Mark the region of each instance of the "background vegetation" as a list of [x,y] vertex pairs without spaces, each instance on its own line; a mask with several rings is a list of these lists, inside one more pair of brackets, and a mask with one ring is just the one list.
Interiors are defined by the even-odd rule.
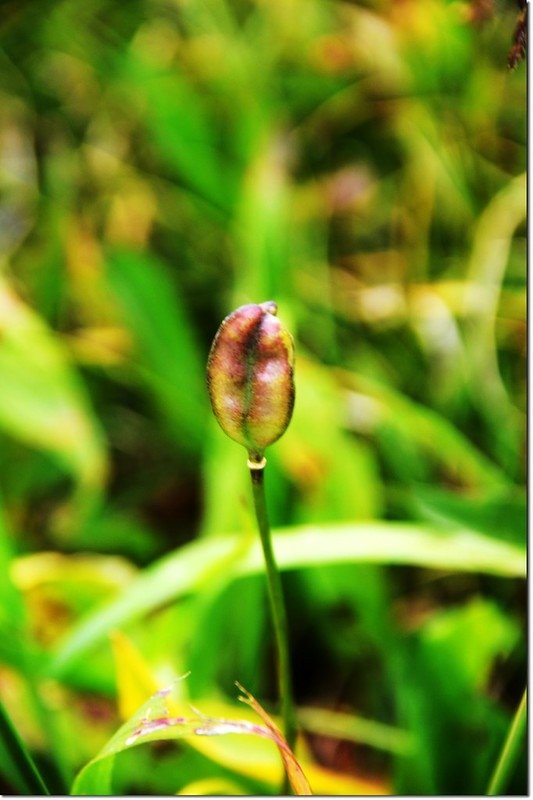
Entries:
[[[525,67],[506,68],[519,8],[503,0],[129,0],[15,0],[3,4],[0,26],[0,490],[0,690],[6,710],[54,794],[68,792],[77,773],[153,691],[190,670],[177,689],[184,707],[243,720],[249,711],[237,703],[236,679],[275,713],[272,639],[243,450],[220,432],[209,410],[203,374],[209,345],[222,317],[241,303],[275,299],[297,343],[296,409],[289,431],[269,452],[267,491],[288,601],[296,699],[304,733],[298,753],[316,793],[483,794],[526,683],[525,604]],[[129,748],[98,770],[82,786],[93,793],[277,793],[281,768],[271,742],[230,735]],[[2,757],[2,792],[28,792],[23,771]],[[507,789],[525,794],[525,744]]]

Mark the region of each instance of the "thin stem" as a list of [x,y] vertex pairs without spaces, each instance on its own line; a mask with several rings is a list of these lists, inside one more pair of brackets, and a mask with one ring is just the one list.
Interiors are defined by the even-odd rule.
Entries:
[[30,754],[26,748],[2,703],[0,701],[0,741],[3,746],[5,754],[11,763],[15,774],[27,793],[31,795],[51,795]]
[[264,469],[250,466],[255,511],[260,534],[266,569],[267,583],[277,649],[277,657],[278,683],[285,739],[292,751],[295,742],[297,730],[296,717],[293,700],[290,658],[288,642],[288,633],[287,618],[280,575],[275,559],[273,550],[264,489]]
[[519,752],[519,748],[525,731],[527,718],[527,688],[526,688],[513,719],[503,746],[488,786],[487,793],[490,796],[501,795],[506,787],[514,769]]

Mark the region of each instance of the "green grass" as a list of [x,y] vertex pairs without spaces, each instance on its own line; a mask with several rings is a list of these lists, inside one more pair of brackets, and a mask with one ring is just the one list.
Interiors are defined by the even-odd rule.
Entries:
[[526,64],[506,68],[518,11],[512,0],[499,1],[485,20],[481,3],[440,0],[270,0],[141,0],[120,4],[107,0],[8,3],[0,21],[0,512],[0,680],[2,704],[0,790],[7,794],[65,793],[89,779],[91,792],[153,795],[185,792],[276,794],[282,766],[274,743],[252,736],[181,736],[178,744],[130,746],[98,760],[156,689],[180,677],[177,702],[213,717],[253,721],[253,712],[237,703],[237,680],[273,715],[278,714],[273,638],[244,450],[225,438],[210,416],[204,366],[212,338],[224,316],[240,304],[275,300],[296,344],[296,403],[291,426],[268,453],[267,502],[287,605],[294,692],[302,736],[295,752],[316,794],[478,795],[496,787],[508,794],[526,793],[526,753],[520,704],[527,678],[525,571]]

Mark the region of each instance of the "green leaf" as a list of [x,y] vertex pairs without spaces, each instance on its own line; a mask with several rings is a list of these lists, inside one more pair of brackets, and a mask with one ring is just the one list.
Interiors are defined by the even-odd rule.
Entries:
[[520,490],[507,491],[490,497],[464,496],[460,494],[444,491],[434,486],[414,486],[412,491],[415,501],[415,505],[420,514],[432,522],[439,522],[447,526],[453,525],[466,526],[471,529],[489,536],[521,545],[525,544],[527,533],[527,500],[524,493]]
[[[191,699],[205,695],[205,687],[218,685],[229,691],[235,680],[234,663],[239,665],[239,678],[256,691],[261,686],[268,659],[267,655],[269,622],[266,586],[262,576],[249,576],[237,583],[233,581],[225,590],[217,583],[196,596],[195,617],[195,633],[188,643],[186,665],[191,674],[187,684]],[[224,585],[228,584],[228,577],[224,577]]]
[[[341,523],[317,527],[307,526],[278,530],[274,537],[274,548],[280,569],[300,569],[329,564],[365,563],[402,564],[444,570],[486,573],[503,577],[526,577],[526,554],[523,548],[462,529],[448,531],[426,525],[389,522]],[[226,536],[196,541],[167,556],[146,569],[117,600],[90,615],[71,634],[58,650],[50,666],[52,674],[62,674],[87,651],[102,641],[110,629],[137,619],[151,611],[186,594],[200,590],[216,575],[227,571],[234,579],[241,575],[255,574],[263,571],[263,561],[259,544],[255,542],[244,557],[238,548],[243,538]]]
[[296,522],[315,523],[319,521],[355,520],[379,517],[382,504],[382,488],[374,452],[361,440],[346,432],[343,417],[339,413],[339,406],[344,400],[342,390],[327,368],[299,355],[295,373],[296,401],[292,421],[285,434],[274,446],[272,451],[285,471],[300,490],[295,502]]
[[100,796],[113,795],[112,776],[114,764],[114,759],[103,755],[100,758],[94,759],[81,771],[77,777],[70,793],[72,795],[87,795]]
[[[428,620],[421,633],[421,639],[424,648],[432,651],[431,659],[433,667],[447,675],[446,686],[455,693],[460,693],[466,689],[473,692],[482,690],[487,684],[492,663],[497,655],[507,656],[519,638],[519,630],[516,621],[506,616],[496,604],[479,598],[475,598],[463,607],[449,609],[437,614]],[[449,679],[453,673],[454,679]]]
[[191,332],[191,324],[177,288],[162,264],[152,256],[129,250],[113,250],[108,253],[106,274],[110,286],[121,306],[125,322],[139,348],[137,367],[138,373],[147,386],[168,423],[176,441],[190,452],[197,452],[202,442],[207,403],[204,374],[204,365]]
[[203,715],[199,712],[187,717],[176,714],[180,698],[174,696],[175,684],[155,693],[117,732],[96,757],[81,770],[73,786],[72,793],[78,795],[106,793],[109,788],[110,778],[114,756],[131,747],[151,741],[167,741],[193,736],[218,736],[230,734],[249,735],[271,740],[278,748],[293,790],[295,794],[311,794],[310,789],[301,768],[274,723],[253,697],[247,693],[241,699],[252,707],[262,720],[263,725],[244,719],[215,718]]
[[[406,446],[412,448],[413,442],[424,452],[429,453],[453,478],[458,479],[470,486],[479,486],[491,488],[509,485],[509,480],[503,471],[480,451],[448,420],[432,409],[415,402],[406,396],[388,386],[364,376],[342,371],[341,378],[343,383],[360,393],[365,402],[364,411],[369,418],[369,422],[379,435],[382,427],[386,434],[390,427],[406,440]],[[351,399],[354,412],[361,403],[357,393]],[[373,401],[372,405],[368,405],[368,399]]]
[[128,82],[134,80],[137,92],[141,92],[150,111],[144,118],[157,147],[156,153],[164,159],[191,190],[218,208],[226,211],[232,208],[235,176],[231,165],[224,159],[217,144],[212,109],[202,96],[179,70],[165,71],[149,63],[149,57],[139,52],[140,48],[135,49],[125,63],[128,73]]
[[369,719],[356,715],[312,707],[298,709],[298,719],[304,730],[320,735],[353,742],[359,745],[363,744],[378,749],[401,755],[405,755],[413,750],[414,738],[409,732]]
[[250,165],[242,183],[242,190],[238,205],[235,223],[235,237],[238,248],[238,259],[237,266],[241,267],[240,274],[239,291],[243,299],[253,297],[267,298],[274,297],[279,298],[287,283],[288,247],[290,240],[288,229],[290,217],[288,211],[291,190],[288,167],[288,148],[282,136],[274,137],[263,137],[256,152],[250,156]]
[[52,672],[62,673],[72,663],[78,661],[81,654],[98,642],[113,628],[121,626],[124,622],[137,619],[175,598],[208,587],[216,580],[228,580],[234,571],[234,561],[242,559],[243,549],[248,547],[248,539],[241,537],[227,538],[212,538],[182,547],[179,551],[158,561],[142,573],[140,577],[113,602],[89,617],[77,628],[60,649],[51,666]]
[[30,754],[27,750],[9,716],[0,701],[0,750],[2,767],[0,767],[24,794],[33,795],[46,795],[50,794]]
[[71,473],[81,486],[90,491],[99,491],[106,476],[106,451],[102,431],[91,410],[81,384],[61,344],[41,318],[16,296],[5,280],[0,279],[0,380],[2,388],[0,395],[0,424],[8,434],[36,448],[50,453]]
[[21,653],[25,634],[26,618],[26,611],[23,599],[12,580],[11,571],[11,565],[14,553],[4,515],[1,494],[0,496],[0,573],[3,577],[0,583],[0,660],[22,666],[23,660]]
[[490,767],[494,763],[505,727],[505,715],[487,692],[491,672],[496,658],[507,658],[520,636],[519,625],[493,602],[477,597],[465,605],[438,611],[429,617],[419,629],[408,636],[404,648],[400,648],[395,655],[402,662],[402,674],[398,675],[400,725],[417,731],[417,748],[409,758],[403,759],[400,766],[403,775],[397,789],[402,794],[432,794],[436,785],[442,793],[452,795],[462,791],[468,794],[481,794],[485,789]]
[[520,753],[520,747],[527,729],[527,687],[519,704],[508,731],[499,757],[489,783],[486,794],[490,796],[497,796],[506,788],[510,778],[516,768],[516,763]]

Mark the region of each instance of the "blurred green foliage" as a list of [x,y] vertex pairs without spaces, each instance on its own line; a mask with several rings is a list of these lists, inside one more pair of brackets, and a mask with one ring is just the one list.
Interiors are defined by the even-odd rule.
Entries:
[[[296,342],[296,406],[292,426],[268,454],[267,492],[288,601],[295,688],[304,734],[299,751],[314,790],[324,794],[484,794],[525,684],[525,258],[526,78],[524,65],[506,69],[518,8],[508,0],[134,0],[7,0],[0,24],[0,562],[0,683],[4,706],[53,791],[66,793],[77,774],[152,690],[191,669],[181,689],[201,710],[235,705],[237,680],[275,711],[271,632],[251,507],[244,451],[225,437],[209,414],[203,373],[209,345],[222,317],[239,304],[274,299]],[[276,793],[279,769],[249,736],[225,741],[143,746],[115,758],[114,793]],[[507,786],[510,793],[526,792],[525,745]],[[24,792],[26,785],[4,758],[2,792]],[[108,635],[120,629],[129,645],[113,649]],[[94,767],[92,790],[111,785]]]

